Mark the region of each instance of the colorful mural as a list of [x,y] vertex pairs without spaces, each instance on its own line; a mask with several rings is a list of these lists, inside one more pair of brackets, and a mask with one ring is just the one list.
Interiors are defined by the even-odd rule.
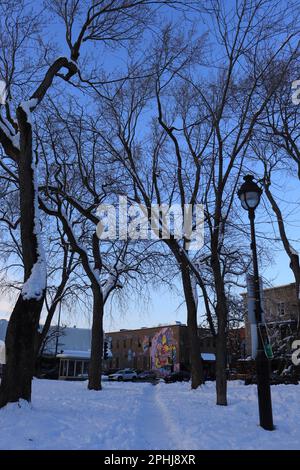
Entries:
[[177,345],[171,328],[166,327],[161,329],[152,339],[151,353],[151,368],[157,370],[163,374],[177,369],[176,356],[177,358]]

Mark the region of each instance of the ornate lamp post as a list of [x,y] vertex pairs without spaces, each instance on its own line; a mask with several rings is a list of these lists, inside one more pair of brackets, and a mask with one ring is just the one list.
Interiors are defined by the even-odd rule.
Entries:
[[247,210],[250,222],[251,232],[251,246],[253,261],[253,265],[255,300],[255,314],[257,326],[258,346],[256,358],[256,363],[257,383],[260,426],[267,430],[274,430],[272,411],[271,392],[269,378],[270,371],[268,359],[265,352],[264,338],[264,329],[262,323],[262,310],[260,296],[260,289],[258,264],[255,229],[255,210],[259,204],[262,192],[262,190],[253,180],[253,175],[245,175],[244,182],[238,192],[242,207]]

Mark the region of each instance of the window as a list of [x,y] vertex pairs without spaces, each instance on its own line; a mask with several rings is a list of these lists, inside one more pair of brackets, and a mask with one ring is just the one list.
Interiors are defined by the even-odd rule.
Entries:
[[285,315],[285,306],[284,302],[281,302],[277,304],[278,314],[278,315],[282,316]]
[[126,339],[124,339],[123,342],[123,347],[126,348]]
[[76,361],[75,374],[77,376],[81,375],[82,373],[82,365],[83,365],[82,361]]
[[89,364],[86,360],[83,364],[83,374],[88,374],[88,368]]
[[73,377],[74,375],[75,365],[75,361],[73,360],[69,360],[68,375],[69,377]]
[[119,349],[119,342],[117,339],[116,344],[116,349]]
[[62,360],[60,364],[60,376],[62,376],[62,377],[67,375],[67,362],[69,361],[65,360]]

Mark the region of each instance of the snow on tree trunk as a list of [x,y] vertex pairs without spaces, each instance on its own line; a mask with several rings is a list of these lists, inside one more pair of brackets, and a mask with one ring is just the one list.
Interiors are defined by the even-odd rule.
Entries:
[[34,103],[22,103],[17,110],[17,114],[20,136],[20,157],[18,163],[18,174],[20,189],[20,216],[21,240],[24,268],[24,285],[10,318],[6,335],[6,363],[0,389],[0,408],[9,402],[14,402],[20,399],[31,400],[31,383],[34,371],[35,359],[35,346],[40,316],[44,299],[46,284],[46,266],[39,233],[39,221],[36,174],[32,145],[32,133],[30,108]]

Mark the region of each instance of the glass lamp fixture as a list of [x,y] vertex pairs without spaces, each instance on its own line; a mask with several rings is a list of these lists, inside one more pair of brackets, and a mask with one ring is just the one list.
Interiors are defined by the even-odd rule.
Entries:
[[245,181],[240,188],[238,192],[238,196],[241,202],[242,206],[246,211],[255,210],[259,204],[262,192],[262,190],[253,180],[253,175],[247,175],[243,177]]

